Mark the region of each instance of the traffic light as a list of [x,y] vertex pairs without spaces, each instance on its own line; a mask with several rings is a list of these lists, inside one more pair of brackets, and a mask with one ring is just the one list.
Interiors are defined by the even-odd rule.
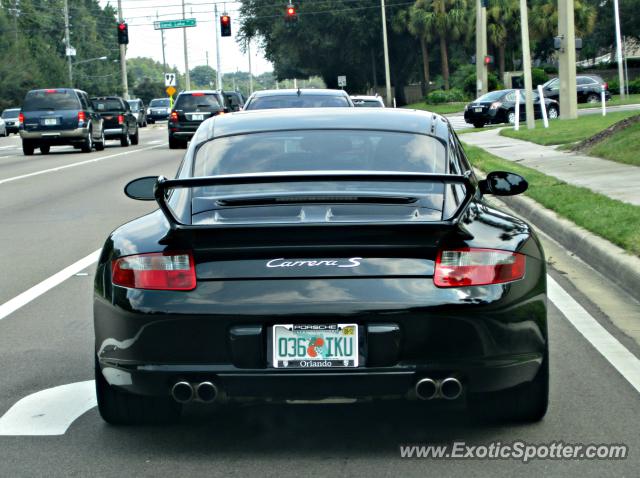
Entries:
[[127,23],[123,22],[119,22],[117,27],[118,35],[118,44],[125,45],[129,44],[128,31],[128,27]]
[[491,55],[486,55],[484,58],[484,63],[485,65],[489,65],[494,63],[494,57]]
[[229,16],[225,14],[225,15],[220,16],[220,20],[221,34],[222,37],[227,37],[231,36],[231,20]]
[[285,13],[285,22],[289,25],[296,23],[298,19],[296,7],[293,4],[289,3],[286,8]]

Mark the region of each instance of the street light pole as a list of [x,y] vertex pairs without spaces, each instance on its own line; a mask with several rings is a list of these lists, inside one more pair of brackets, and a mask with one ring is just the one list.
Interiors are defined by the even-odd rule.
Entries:
[[386,19],[385,4],[385,0],[381,0],[381,13],[382,21],[383,43],[385,70],[386,98],[386,102],[388,107],[392,107],[392,97],[390,75],[389,58],[388,45],[387,34]]
[[[190,90],[190,75],[188,61],[188,55],[187,32],[187,28],[183,26],[183,35],[184,51],[185,73],[185,84],[186,90]],[[186,1],[182,0],[182,9],[183,21],[185,18],[185,2]]]
[[618,0],[614,0],[614,13],[615,19],[616,41],[616,57],[618,65],[619,82],[620,88],[619,95],[620,93],[620,99],[625,99],[625,85],[623,69],[622,50],[621,30],[620,26],[619,9],[619,5]]
[[[535,129],[535,121],[533,105],[532,86],[531,61],[529,38],[527,0],[520,0],[521,31],[522,43],[522,55],[525,90],[526,120],[528,130],[529,129]],[[516,117],[516,121],[520,120]]]
[[[128,86],[127,72],[126,61],[126,45],[120,44],[120,55],[121,77],[122,87],[123,93],[123,97],[125,100],[129,99]],[[123,22],[123,14],[122,9],[121,0],[118,0],[118,18],[120,23]]]

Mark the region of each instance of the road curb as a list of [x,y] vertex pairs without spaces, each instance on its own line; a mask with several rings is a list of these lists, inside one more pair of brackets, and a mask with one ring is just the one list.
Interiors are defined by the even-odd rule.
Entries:
[[575,254],[606,277],[626,291],[637,300],[640,301],[640,258],[633,256],[619,247],[545,208],[534,200],[524,196],[514,196],[509,198],[503,197],[499,200],[550,236],[567,249]]

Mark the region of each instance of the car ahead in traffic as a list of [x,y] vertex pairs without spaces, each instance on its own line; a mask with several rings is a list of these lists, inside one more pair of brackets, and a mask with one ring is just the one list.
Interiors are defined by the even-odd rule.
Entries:
[[223,93],[225,97],[228,106],[231,112],[239,111],[242,110],[245,103],[245,100],[242,93],[235,91],[224,91]]
[[98,150],[104,150],[103,120],[94,110],[86,93],[80,90],[65,88],[30,90],[26,95],[19,116],[20,134],[22,141],[22,147],[24,155],[32,155],[35,149],[39,148],[42,154],[49,154],[51,146],[71,145],[86,153],[91,152],[94,147]]
[[333,107],[353,107],[354,105],[348,94],[344,90],[322,89],[281,89],[279,90],[263,90],[254,92],[248,99],[244,106],[244,110],[274,109],[289,108],[310,108]]
[[359,95],[351,96],[353,102],[355,107],[383,108],[385,107],[383,100],[378,95],[372,96]]
[[[611,100],[611,95],[608,89],[608,83],[603,80],[600,76],[591,74],[587,75],[576,75],[577,99],[578,103],[599,103],[601,100],[601,93],[604,89],[605,95],[605,101]],[[560,82],[558,78],[554,78],[543,84],[543,93],[545,97],[559,101]]]
[[180,93],[175,102],[173,109],[170,114],[168,124],[168,138],[170,149],[186,148],[188,142],[195,133],[201,123],[211,117],[231,111],[229,107],[223,93],[219,91],[211,90],[201,90],[199,91],[185,91]]
[[138,127],[146,127],[148,123],[146,109],[144,103],[141,99],[135,99],[131,100],[127,100],[132,113],[136,118]]
[[11,108],[3,110],[1,117],[5,124],[7,135],[12,133],[19,134],[19,118],[20,108]]
[[[510,90],[498,90],[490,92],[482,96],[465,106],[464,117],[466,123],[473,124],[475,128],[480,128],[487,124],[494,124],[507,123],[514,124],[516,116],[515,110],[516,100],[516,90],[508,89]],[[560,108],[558,102],[549,98],[544,99],[548,119],[557,119],[559,116]],[[533,97],[534,115],[535,118],[542,118],[541,102],[537,92],[532,92]],[[525,95],[524,91],[520,91],[519,119],[522,121],[526,119],[526,112]]]
[[0,137],[4,137],[8,136],[7,128],[6,125],[5,121],[1,116],[0,118]]
[[104,137],[108,140],[119,140],[122,147],[127,147],[131,144],[136,145],[139,143],[139,133],[137,119],[132,112],[127,102],[120,97],[114,96],[107,96],[103,97],[95,97],[91,98],[91,102],[96,112],[98,112],[103,119],[104,123]]
[[547,337],[545,261],[541,245],[530,225],[493,207],[483,196],[519,194],[528,187],[522,176],[495,171],[478,180],[453,130],[442,116],[413,110],[336,108],[243,112],[210,118],[200,126],[174,179],[152,176],[131,181],[124,190],[131,199],[156,200],[160,209],[120,226],[107,238],[98,263],[94,288],[95,372],[98,408],[105,421],[115,424],[152,423],[178,416],[184,404],[191,402],[402,399],[453,401],[507,420],[540,421],[547,408],[549,370]]
[[147,119],[148,123],[153,124],[157,121],[163,120],[167,120],[171,111],[171,104],[169,98],[157,98],[151,100],[148,107],[147,112]]

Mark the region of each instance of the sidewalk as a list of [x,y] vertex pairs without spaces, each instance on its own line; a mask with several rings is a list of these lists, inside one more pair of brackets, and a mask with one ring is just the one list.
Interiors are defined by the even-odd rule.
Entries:
[[476,133],[468,133],[459,138],[465,143],[479,147],[498,157],[538,170],[547,175],[555,177],[569,184],[585,187],[614,199],[640,206],[640,167],[623,164],[603,159],[561,151],[549,146],[544,146],[529,142],[500,136],[499,129],[494,129]]

